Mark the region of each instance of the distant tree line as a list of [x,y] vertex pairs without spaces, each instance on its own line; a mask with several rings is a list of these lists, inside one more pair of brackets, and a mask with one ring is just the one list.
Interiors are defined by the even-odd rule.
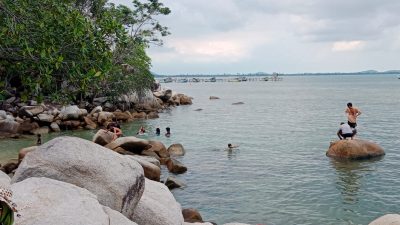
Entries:
[[149,0],[143,1],[133,0],[133,8],[122,5],[117,6],[104,0],[0,0],[0,100],[13,96],[19,97],[23,100],[36,99],[40,101],[47,99],[58,102],[67,102],[93,99],[98,96],[107,96],[111,98],[116,98],[123,94],[134,92],[141,94],[153,84],[154,78],[150,72],[151,60],[146,54],[146,50],[150,44],[162,45],[161,37],[169,34],[167,27],[161,25],[154,17],[161,15],[168,15],[171,10],[156,0]]

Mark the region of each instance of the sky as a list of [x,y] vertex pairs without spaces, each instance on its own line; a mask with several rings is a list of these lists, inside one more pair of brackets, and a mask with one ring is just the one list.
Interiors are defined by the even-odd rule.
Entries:
[[[158,74],[168,75],[181,74],[195,74],[275,72],[281,73],[328,72],[355,72],[369,70],[385,71],[395,69],[400,69],[400,0],[160,0],[163,4],[171,9],[171,14],[159,18],[160,23],[168,27],[171,35],[165,38],[163,46],[151,46],[147,52],[152,59],[152,71]],[[131,0],[113,0],[114,3],[132,6]]]

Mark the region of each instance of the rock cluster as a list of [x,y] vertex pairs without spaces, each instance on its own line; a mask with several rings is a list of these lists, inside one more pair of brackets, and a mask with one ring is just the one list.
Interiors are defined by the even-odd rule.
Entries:
[[88,129],[94,129],[106,126],[111,120],[124,122],[139,119],[151,119],[158,118],[158,114],[167,108],[179,105],[185,105],[192,104],[192,98],[182,94],[176,93],[171,90],[164,90],[162,91],[154,92],[152,96],[144,103],[139,103],[135,97],[131,96],[122,96],[118,102],[113,104],[105,97],[95,98],[92,103],[84,102],[78,105],[73,105],[63,106],[52,104],[39,104],[35,101],[21,102],[19,98],[13,97],[4,101],[0,102],[0,137],[17,137],[21,134],[41,134],[51,132],[57,132],[61,130]]
[[107,148],[86,140],[74,137],[58,137],[36,148],[25,150],[22,156],[22,161],[11,180],[7,175],[0,171],[0,184],[4,187],[10,187],[14,193],[13,201],[17,204],[21,217],[16,218],[15,224],[26,225],[41,225],[50,224],[65,225],[74,224],[97,225],[180,225],[209,225],[214,223],[204,222],[197,210],[193,209],[182,209],[166,185],[162,183],[148,179],[144,168],[160,168],[160,161],[154,157],[137,155],[121,155]]

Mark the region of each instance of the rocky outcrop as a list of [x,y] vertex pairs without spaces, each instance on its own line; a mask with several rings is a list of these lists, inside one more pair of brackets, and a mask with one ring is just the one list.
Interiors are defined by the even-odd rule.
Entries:
[[160,167],[143,159],[143,158],[135,156],[134,156],[129,155],[125,156],[139,163],[142,167],[143,168],[145,177],[151,180],[158,181],[160,181],[161,170]]
[[85,189],[63,182],[46,178],[30,178],[12,185],[12,189],[14,193],[14,201],[20,208],[19,212],[22,216],[16,218],[15,223],[21,225],[44,225],[55,224],[60,225],[83,224],[110,225],[136,225],[135,223],[128,220],[121,214],[113,210],[104,207],[97,201],[96,196]]
[[400,215],[398,214],[387,214],[385,215],[380,217],[376,219],[370,223],[368,224],[371,225],[400,225]]
[[112,142],[114,137],[114,133],[111,132],[103,129],[100,129],[94,136],[92,141],[97,144],[104,146]]
[[131,136],[128,137],[121,137],[106,145],[105,147],[110,149],[113,150],[119,147],[136,154],[140,154],[143,150],[149,149],[151,146],[148,140],[141,139]]
[[146,179],[145,186],[146,187],[142,197],[138,205],[135,210],[135,212],[131,220],[141,225],[179,225],[183,224],[184,220],[182,214],[180,204],[176,202],[175,198],[164,184]]
[[39,147],[34,151],[26,155],[17,170],[12,180],[13,184],[31,177],[45,177],[73,184],[86,189],[95,194],[102,205],[107,206],[127,216],[131,216],[144,190],[144,177],[142,167],[136,162],[89,141],[74,137],[58,137]]
[[165,184],[170,190],[172,189],[185,187],[185,184],[181,181],[174,177],[169,176],[165,182]]
[[366,159],[381,156],[385,154],[384,150],[378,145],[372,142],[364,140],[358,139],[352,140],[342,140],[331,142],[328,150],[326,154],[329,158],[330,157],[341,159],[350,159],[354,160],[361,159]]
[[153,140],[150,140],[149,143],[151,146],[152,147],[147,150],[154,152],[161,158],[169,158],[170,155],[169,154],[165,146],[162,142]]
[[179,144],[173,144],[168,147],[167,151],[168,151],[170,155],[179,156],[184,156],[185,154],[185,150],[183,146],[184,145],[177,143]]
[[76,105],[70,105],[72,106],[67,106],[62,108],[60,113],[59,116],[62,120],[77,120],[87,115],[87,110],[85,109],[81,109]]
[[9,176],[5,173],[1,171],[0,172],[0,187],[8,188],[10,185],[11,180]]

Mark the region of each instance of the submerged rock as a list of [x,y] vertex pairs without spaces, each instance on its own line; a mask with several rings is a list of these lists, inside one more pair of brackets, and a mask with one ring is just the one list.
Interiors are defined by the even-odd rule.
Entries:
[[209,99],[212,100],[221,99],[219,97],[215,96],[210,96]]
[[200,214],[197,209],[191,208],[186,208],[188,209],[183,209],[182,212],[184,219],[185,222],[188,222],[193,223],[198,222],[202,223],[203,221],[203,220]]
[[187,167],[182,164],[182,163],[175,159],[169,159],[166,163],[168,170],[173,173],[177,174],[181,174],[186,172],[187,171]]
[[355,160],[360,159],[366,159],[381,156],[385,154],[384,150],[378,145],[372,142],[364,140],[358,139],[352,140],[342,140],[331,142],[330,146],[326,154],[329,157],[337,158],[342,159],[351,159]]
[[185,184],[176,178],[174,177],[169,176],[165,182],[165,184],[169,189],[180,188],[185,187]]

